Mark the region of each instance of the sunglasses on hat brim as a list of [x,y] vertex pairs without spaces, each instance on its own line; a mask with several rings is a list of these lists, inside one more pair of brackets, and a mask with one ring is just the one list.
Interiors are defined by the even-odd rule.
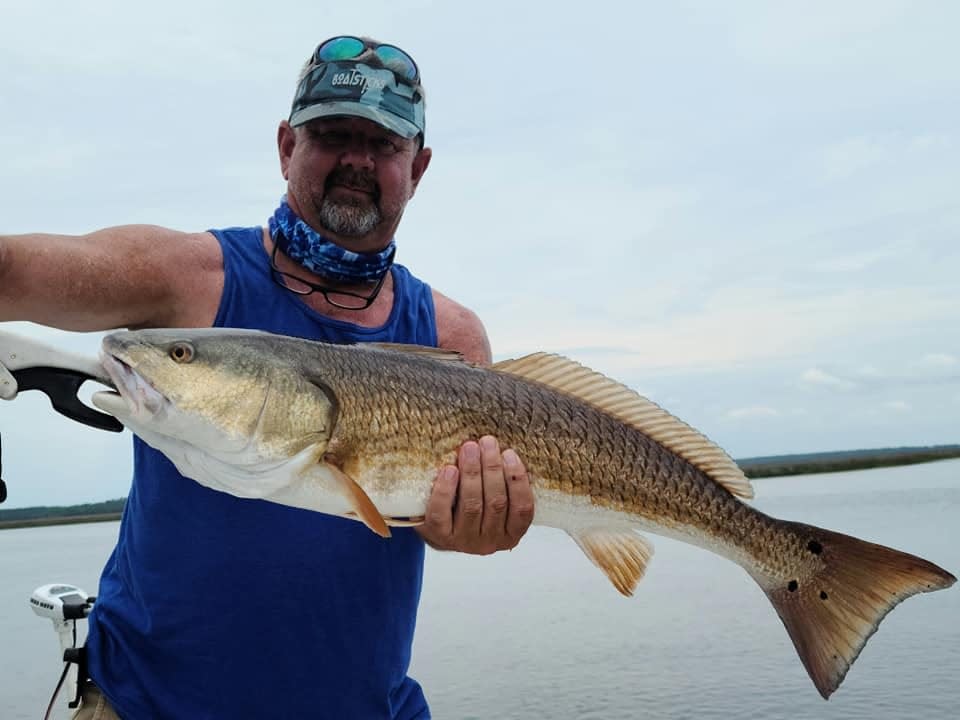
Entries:
[[413,85],[418,84],[420,79],[418,67],[410,55],[394,45],[373,43],[355,36],[336,36],[325,41],[316,48],[312,61],[314,65],[330,62],[350,60],[358,58],[370,49],[383,65],[390,70],[400,79]]

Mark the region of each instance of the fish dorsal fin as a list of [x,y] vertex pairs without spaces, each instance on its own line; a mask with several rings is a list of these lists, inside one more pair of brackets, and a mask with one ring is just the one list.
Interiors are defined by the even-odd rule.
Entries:
[[563,356],[546,353],[535,353],[521,358],[502,361],[492,365],[493,370],[517,376],[543,384],[583,401],[633,427],[686,460],[738,497],[749,499],[753,497],[753,488],[743,472],[726,452],[702,434],[657,405],[626,386]]
[[427,346],[412,344],[377,342],[363,343],[362,347],[367,348],[373,348],[393,352],[397,352],[428,357],[439,361],[458,362],[466,362],[463,355],[457,351]]

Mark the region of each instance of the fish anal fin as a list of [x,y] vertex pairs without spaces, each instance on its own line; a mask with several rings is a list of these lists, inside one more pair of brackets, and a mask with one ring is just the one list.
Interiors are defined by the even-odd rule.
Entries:
[[376,534],[385,538],[391,537],[391,533],[384,518],[364,490],[348,475],[335,465],[325,463],[326,467],[339,483],[341,490],[354,510],[357,518]]
[[624,385],[563,356],[541,352],[492,364],[490,369],[519,377],[545,385],[585,402],[634,428],[699,469],[707,476],[736,496],[748,499],[753,497],[753,490],[749,480],[731,457],[722,449],[702,434],[651,401]]
[[957,580],[953,575],[932,563],[912,555],[845,535],[797,523],[788,523],[808,538],[807,546],[816,557],[804,566],[814,568],[805,574],[799,569],[796,576],[782,581],[754,576],[774,606],[788,632],[802,662],[818,691],[826,699],[835,691],[860,653],[883,619],[896,605],[914,594],[947,588]]
[[632,530],[613,530],[606,528],[589,528],[577,531],[569,531],[570,535],[587,556],[609,579],[620,593],[630,597],[644,573],[648,563],[653,554],[653,545],[641,535]]

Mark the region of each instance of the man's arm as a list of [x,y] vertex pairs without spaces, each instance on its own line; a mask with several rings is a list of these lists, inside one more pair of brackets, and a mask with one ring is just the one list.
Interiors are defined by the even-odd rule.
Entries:
[[26,320],[66,330],[87,331],[124,327],[209,325],[214,318],[222,286],[222,256],[216,239],[208,233],[189,234],[153,226],[120,226],[80,236],[36,234],[0,237],[0,320]]
[[[534,497],[524,465],[512,449],[501,450],[496,438],[485,436],[477,442],[467,441],[460,447],[457,466],[446,466],[440,470],[427,505],[425,522],[418,530],[426,542],[436,549],[451,550],[483,555],[515,547],[532,522],[534,514]],[[483,325],[474,313],[434,290],[439,347],[460,352],[468,361],[488,365],[491,361],[490,345]]]

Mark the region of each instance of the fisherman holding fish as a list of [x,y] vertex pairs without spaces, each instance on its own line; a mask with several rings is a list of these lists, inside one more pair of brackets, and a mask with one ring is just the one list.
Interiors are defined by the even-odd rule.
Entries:
[[[182,476],[167,458],[135,437],[133,480],[115,548],[103,572],[86,642],[89,676],[78,718],[136,718],[427,718],[430,714],[421,687],[407,675],[423,569],[424,541],[436,548],[482,554],[515,547],[533,519],[534,498],[523,463],[515,452],[486,437],[463,439],[456,462],[439,470],[419,528],[394,528],[389,542],[353,521],[216,492]],[[289,117],[278,125],[277,143],[286,192],[266,226],[189,233],[153,226],[114,226],[82,236],[47,235],[0,236],[0,320],[24,320],[75,332],[135,328],[240,327],[336,343],[401,343],[446,348],[477,364],[489,364],[492,355],[483,325],[474,313],[422,282],[395,261],[397,225],[432,160],[424,135],[424,93],[417,65],[403,49],[367,38],[340,35],[319,44],[301,71]],[[302,622],[307,599],[309,622]]]

